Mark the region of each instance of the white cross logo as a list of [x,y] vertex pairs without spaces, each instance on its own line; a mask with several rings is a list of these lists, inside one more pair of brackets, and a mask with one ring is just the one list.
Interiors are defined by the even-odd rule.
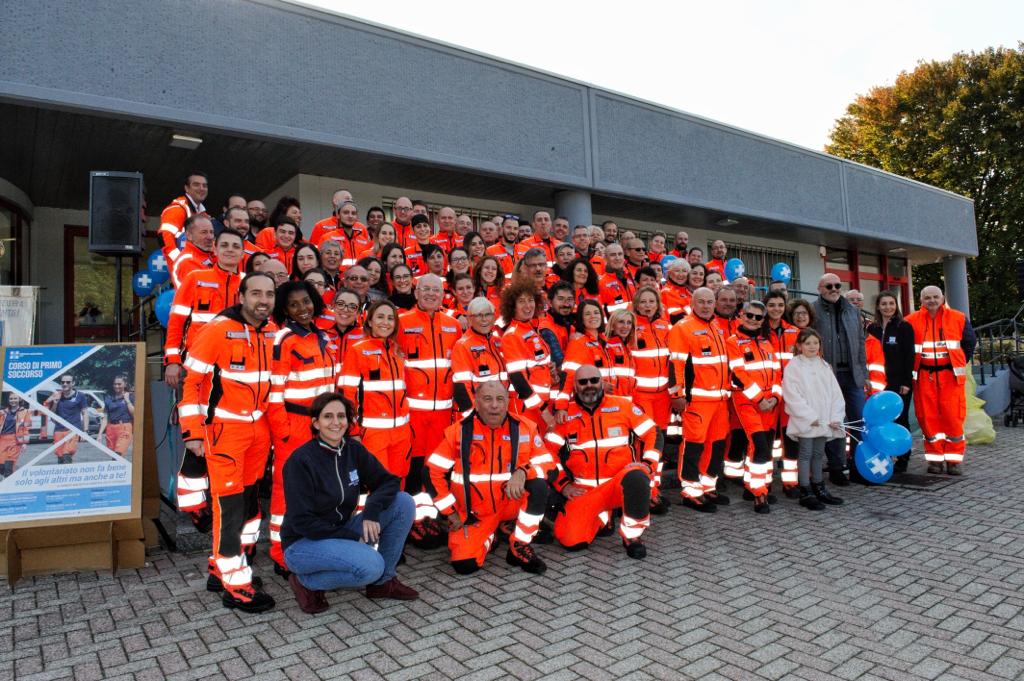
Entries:
[[736,278],[740,277],[745,276],[745,266],[742,262],[735,268],[736,270]]
[[780,269],[780,274],[782,278],[787,278],[791,276],[791,270],[787,265]]
[[884,458],[877,456],[871,458],[868,462],[869,468],[872,473],[877,476],[882,476],[888,474],[889,462],[887,458]]
[[162,272],[167,270],[167,265],[165,257],[161,253],[152,260],[151,264],[151,268],[155,271]]
[[139,286],[143,288],[147,288],[152,284],[152,280],[147,273],[141,273],[141,276],[138,277],[138,282]]

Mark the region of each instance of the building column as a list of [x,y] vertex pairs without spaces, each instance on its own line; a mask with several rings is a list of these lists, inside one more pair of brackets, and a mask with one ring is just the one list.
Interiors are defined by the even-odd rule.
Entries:
[[966,256],[949,256],[943,262],[943,270],[945,286],[945,295],[947,303],[951,308],[962,312],[970,318]]
[[573,190],[557,191],[554,196],[556,216],[564,216],[569,220],[570,230],[577,225],[581,224],[590,226],[593,220],[591,204],[591,194],[585,191]]

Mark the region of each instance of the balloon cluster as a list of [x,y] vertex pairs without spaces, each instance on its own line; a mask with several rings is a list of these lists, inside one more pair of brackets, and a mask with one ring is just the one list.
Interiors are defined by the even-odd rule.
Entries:
[[[147,268],[136,272],[132,278],[132,285],[135,295],[141,298],[148,296],[167,282],[170,276],[168,264],[161,250],[156,248],[147,258]],[[159,322],[165,327],[168,323],[171,305],[174,293],[173,288],[169,288],[158,295],[154,304],[155,313]]]
[[909,431],[903,426],[893,422],[902,412],[903,402],[899,395],[890,391],[881,391],[868,399],[863,410],[863,437],[855,452],[854,462],[863,479],[875,484],[881,484],[888,481],[892,476],[894,468],[893,459],[909,451],[912,444],[912,437]]

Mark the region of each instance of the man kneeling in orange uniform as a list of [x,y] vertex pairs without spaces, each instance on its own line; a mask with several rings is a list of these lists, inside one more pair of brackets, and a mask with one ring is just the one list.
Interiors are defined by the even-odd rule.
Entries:
[[499,381],[480,384],[475,391],[475,410],[457,423],[447,428],[442,441],[426,461],[434,494],[434,505],[449,521],[448,541],[453,568],[461,575],[476,572],[483,564],[501,522],[515,519],[515,528],[510,537],[506,561],[528,572],[542,574],[547,566],[535,553],[531,545],[545,511],[549,487],[548,478],[555,470],[554,461],[533,423],[508,413],[509,390]]
[[[634,406],[629,398],[605,394],[599,369],[586,364],[575,372],[573,387],[574,395],[564,422],[546,435],[548,441],[558,448],[564,472],[554,486],[567,498],[564,510],[555,520],[554,533],[559,542],[572,551],[586,548],[601,528],[609,523],[612,510],[623,509],[619,532],[628,556],[637,559],[646,557],[646,549],[641,538],[650,521],[651,484],[660,460],[660,452],[655,448],[656,426],[641,408]],[[637,462],[630,438],[631,433],[642,441],[642,460]]]

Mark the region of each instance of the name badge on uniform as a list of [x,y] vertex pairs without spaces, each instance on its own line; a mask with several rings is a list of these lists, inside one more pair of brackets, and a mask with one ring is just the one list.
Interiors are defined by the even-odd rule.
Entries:
[[246,367],[244,363],[240,364],[233,363],[229,364],[229,369],[237,371],[244,371]]
[[351,470],[349,473],[349,484],[354,486],[359,484],[359,475],[357,470]]
[[895,336],[890,336],[887,340],[887,344],[894,345],[897,343],[896,338]]

